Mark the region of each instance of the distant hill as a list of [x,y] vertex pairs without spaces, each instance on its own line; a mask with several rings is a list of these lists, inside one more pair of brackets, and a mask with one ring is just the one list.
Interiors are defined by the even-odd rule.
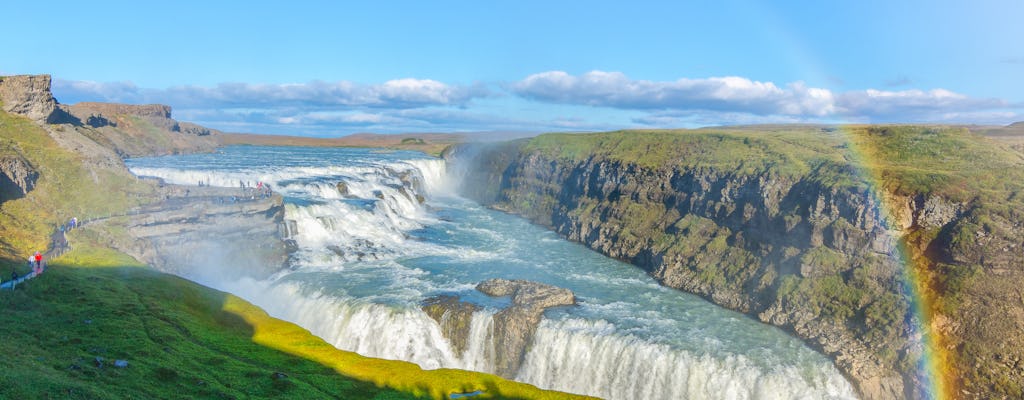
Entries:
[[70,105],[60,104],[53,96],[51,90],[51,77],[47,75],[19,75],[0,77],[0,100],[4,112],[24,116],[39,123],[41,127],[51,132],[66,149],[77,151],[86,151],[88,156],[96,156],[89,148],[99,145],[113,151],[121,157],[127,157],[211,151],[218,145],[214,137],[220,132],[191,123],[175,121],[171,116],[171,107],[164,105],[135,105],[86,102]]
[[253,145],[276,146],[342,147],[363,147],[386,148],[422,151],[428,154],[439,155],[442,150],[452,144],[466,141],[465,135],[455,134],[429,133],[419,134],[374,134],[366,133],[334,138],[319,138],[295,136],[230,133],[216,135],[216,139],[220,145]]

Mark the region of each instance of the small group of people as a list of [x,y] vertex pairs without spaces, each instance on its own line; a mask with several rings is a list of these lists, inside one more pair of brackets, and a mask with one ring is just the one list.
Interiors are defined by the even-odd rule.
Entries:
[[[28,259],[28,265],[31,270],[32,275],[28,275],[29,278],[42,274],[45,268],[45,264],[43,260],[43,256],[41,252],[37,251]],[[10,289],[13,290],[18,282],[19,276],[17,272],[17,269],[12,267],[11,274]],[[3,286],[7,286],[6,282]]]
[[36,251],[33,256],[29,257],[29,265],[35,275],[39,275],[43,272],[45,265],[43,261],[43,256],[40,251]]
[[66,232],[76,228],[80,226],[79,222],[77,218],[78,217],[72,217],[67,223],[59,227],[59,231],[62,232]]
[[248,193],[246,194],[251,200],[268,198],[272,195],[272,191],[270,185],[265,183],[259,180],[255,186],[250,182],[239,180],[240,187],[244,190],[248,189]]
[[[64,251],[68,249],[68,243],[65,235],[67,231],[80,227],[81,225],[77,217],[72,217],[68,222],[60,226],[58,231],[53,233],[51,239],[54,245],[51,256],[58,256]],[[42,251],[35,251],[32,255],[28,257],[28,267],[31,271],[27,277],[32,277],[41,275],[46,268],[46,263]],[[9,285],[12,290],[15,286],[18,281],[19,275],[16,268],[12,267],[11,274],[11,281]],[[9,286],[6,282],[2,286]]]

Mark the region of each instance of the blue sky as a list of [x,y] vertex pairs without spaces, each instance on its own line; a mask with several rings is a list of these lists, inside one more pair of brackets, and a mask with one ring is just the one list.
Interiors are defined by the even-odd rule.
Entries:
[[228,131],[333,136],[359,132],[548,131],[686,127],[771,122],[932,122],[1006,124],[1024,117],[1024,1],[776,1],[728,0],[721,1],[605,2],[516,1],[512,2],[239,2],[18,2],[2,6],[5,17],[5,41],[0,74],[48,73],[54,75],[54,92],[60,102],[97,101],[170,104],[175,117]]

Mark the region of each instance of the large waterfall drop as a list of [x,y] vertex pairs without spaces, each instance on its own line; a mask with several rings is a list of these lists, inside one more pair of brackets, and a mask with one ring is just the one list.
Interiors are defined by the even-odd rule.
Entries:
[[[220,153],[133,159],[128,164],[136,175],[160,177],[170,183],[237,187],[242,182],[264,182],[285,196],[285,218],[293,222],[296,247],[290,267],[265,280],[203,281],[201,277],[187,277],[206,285],[235,294],[265,309],[270,315],[296,323],[339,348],[370,356],[411,361],[425,368],[458,368],[494,373],[494,347],[489,341],[493,316],[508,300],[488,297],[474,290],[475,283],[492,278],[526,279],[568,288],[576,293],[579,305],[548,310],[514,378],[541,387],[614,399],[732,399],[855,398],[851,386],[827,359],[779,330],[693,296],[660,286],[637,268],[600,255],[516,217],[487,209],[452,193],[443,161],[413,152],[358,149],[247,147],[224,148]],[[419,308],[425,299],[440,294],[455,295],[483,307],[472,316],[465,352],[457,352],[443,334],[440,325]]]

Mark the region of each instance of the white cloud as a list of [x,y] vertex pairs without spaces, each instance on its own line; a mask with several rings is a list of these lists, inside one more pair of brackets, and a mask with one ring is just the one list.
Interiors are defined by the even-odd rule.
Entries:
[[781,87],[772,82],[763,82],[735,76],[694,79],[684,78],[673,81],[632,80],[620,72],[593,71],[577,76],[561,71],[551,71],[531,75],[508,86],[511,91],[526,98],[546,102],[606,107],[620,109],[653,110],[650,116],[633,119],[640,124],[679,121],[679,116],[664,114],[670,112],[690,114],[685,120],[706,120],[710,117],[727,117],[723,123],[738,119],[735,115],[744,114],[762,118],[740,118],[747,120],[763,120],[832,121],[836,120],[879,121],[931,121],[946,120],[949,115],[972,115],[967,112],[996,111],[1021,107],[999,99],[975,98],[943,89],[887,91],[873,89],[835,93],[827,89],[810,87],[801,82],[790,83]]
[[718,111],[741,111],[755,114],[824,115],[832,112],[833,97],[827,89],[809,88],[798,82],[781,88],[770,82],[762,82],[734,76],[693,79],[684,78],[674,81],[661,81],[633,80],[618,72],[593,71],[577,76],[560,71],[552,71],[532,75],[510,86],[513,92],[525,97],[543,101],[631,109],[684,109]]
[[160,103],[182,108],[267,107],[335,108],[341,106],[358,107],[405,108],[445,105],[461,106],[476,98],[490,96],[488,89],[480,84],[467,86],[447,84],[433,80],[408,78],[388,81],[382,84],[366,85],[346,81],[332,82],[315,81],[301,84],[271,84],[223,83],[212,87],[190,86],[179,86],[166,89],[142,89],[129,82],[102,83],[85,81],[55,80],[54,92],[62,102],[99,101],[134,103]]
[[576,76],[559,70],[537,73],[502,87],[507,93],[494,93],[486,84],[456,85],[429,79],[396,79],[377,84],[364,84],[347,81],[283,84],[224,83],[213,86],[181,86],[164,89],[141,88],[130,82],[54,81],[54,93],[61,102],[96,101],[170,104],[177,118],[224,130],[327,135],[363,131],[386,132],[512,130],[548,131],[559,130],[598,130],[637,127],[670,127],[789,122],[949,122],[1006,123],[1021,119],[1022,105],[998,99],[976,98],[944,89],[914,89],[890,91],[873,89],[839,92],[809,86],[802,82],[778,83],[733,76],[656,81],[632,79],[620,72],[593,71]]
[[984,110],[995,110],[1010,107],[1009,103],[1003,100],[974,98],[942,89],[935,89],[926,91],[917,89],[898,91],[886,91],[871,89],[847,92],[839,96],[836,103],[840,113],[851,116],[880,119],[901,118],[933,119],[949,113],[960,113]]

